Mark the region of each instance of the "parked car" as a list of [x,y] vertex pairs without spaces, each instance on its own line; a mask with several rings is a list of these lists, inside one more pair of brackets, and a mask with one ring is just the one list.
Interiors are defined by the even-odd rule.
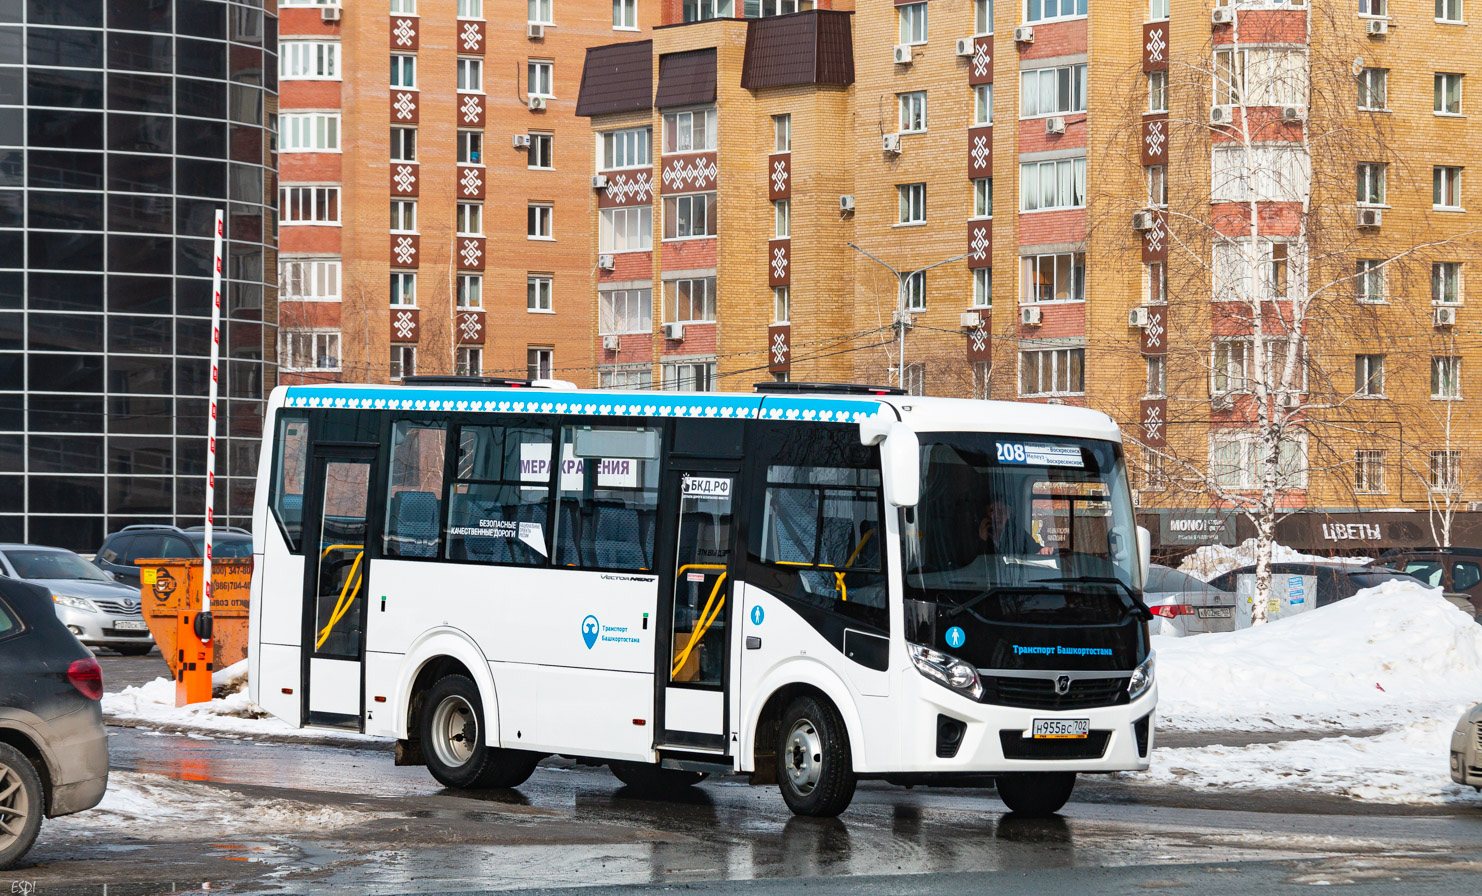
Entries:
[[1453,781],[1482,791],[1482,704],[1477,704],[1466,712],[1459,721],[1451,737],[1450,750],[1450,772]]
[[[110,573],[117,579],[137,589],[140,585],[140,571],[135,560],[152,558],[198,558],[203,556],[204,532],[202,526],[183,530],[173,525],[131,525],[108,536],[98,550],[93,561],[99,568]],[[213,557],[220,559],[250,557],[252,552],[252,536],[244,530],[217,526],[213,532]]]
[[0,703],[0,829],[0,870],[10,868],[30,850],[44,818],[81,812],[98,804],[106,790],[108,774],[107,739],[99,703],[103,689],[101,669],[91,654],[56,617],[50,593],[43,587],[0,577]]
[[1464,597],[1471,606],[1470,612],[1475,617],[1482,617],[1482,548],[1419,548],[1399,549],[1386,552],[1378,558],[1376,564],[1400,570],[1421,580],[1432,586],[1441,588],[1449,598]]
[[111,648],[125,655],[142,656],[155,646],[141,611],[141,596],[138,588],[123,584],[73,552],[58,548],[28,545],[0,544],[0,573],[14,579],[31,582],[47,590],[52,597],[56,613],[68,630],[86,646]]
[[[1423,584],[1417,579],[1399,571],[1377,567],[1333,561],[1329,562],[1280,562],[1271,564],[1273,576],[1307,576],[1315,578],[1315,607],[1319,608],[1352,596],[1361,590],[1390,581],[1405,581],[1417,584]],[[1237,584],[1241,575],[1255,575],[1256,566],[1250,565],[1224,573],[1210,580],[1209,585],[1234,593],[1238,591]]]
[[1153,625],[1149,627],[1152,634],[1178,636],[1204,633],[1233,631],[1235,627],[1235,595],[1167,566],[1152,564],[1144,588],[1144,601],[1154,614]]

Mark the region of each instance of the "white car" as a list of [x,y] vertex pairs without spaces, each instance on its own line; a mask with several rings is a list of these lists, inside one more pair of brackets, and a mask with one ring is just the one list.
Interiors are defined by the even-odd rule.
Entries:
[[1453,781],[1482,791],[1482,703],[1472,707],[1459,721],[1451,737],[1450,752],[1450,773]]
[[34,545],[0,544],[0,574],[46,588],[51,594],[58,617],[83,644],[91,648],[106,647],[131,656],[145,656],[155,645],[142,613],[140,588],[123,584],[77,554],[61,548]]
[[1151,634],[1179,637],[1195,634],[1233,631],[1236,626],[1235,616],[1236,594],[1218,588],[1170,567],[1154,564],[1149,569],[1148,579],[1144,586],[1144,601],[1155,616],[1148,626]]

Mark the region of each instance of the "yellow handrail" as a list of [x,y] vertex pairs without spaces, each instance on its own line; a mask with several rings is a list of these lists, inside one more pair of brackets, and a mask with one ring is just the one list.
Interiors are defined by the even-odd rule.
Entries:
[[[342,619],[358,595],[362,581],[357,572],[364,554],[363,548],[356,556],[348,577],[347,577],[336,605],[326,626],[320,633],[315,646],[316,652],[326,642],[335,625]],[[326,549],[325,554],[334,548],[351,549],[361,546],[341,545]],[[353,581],[355,586],[353,592],[349,590]]]
[[717,579],[706,604],[700,614],[700,623],[692,633],[690,639],[685,648],[676,660],[671,671],[671,680],[676,676],[690,656],[694,648],[717,617],[725,602],[725,596],[721,597],[719,603],[714,603],[727,574],[723,572]]

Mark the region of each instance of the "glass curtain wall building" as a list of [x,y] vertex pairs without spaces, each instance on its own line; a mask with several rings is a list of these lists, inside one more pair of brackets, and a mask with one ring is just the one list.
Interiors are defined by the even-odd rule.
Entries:
[[263,11],[261,0],[0,0],[0,541],[27,541],[93,552],[108,531],[139,521],[201,524],[204,510],[213,212],[226,210],[216,517],[218,524],[248,524],[265,392],[272,384],[276,290],[273,121],[277,113],[276,17]]

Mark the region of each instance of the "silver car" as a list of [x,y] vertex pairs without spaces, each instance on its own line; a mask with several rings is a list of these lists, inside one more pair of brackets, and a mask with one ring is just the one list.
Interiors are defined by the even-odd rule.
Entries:
[[1180,637],[1193,634],[1234,631],[1236,595],[1166,566],[1152,564],[1144,589],[1144,601],[1155,616],[1149,627],[1151,634]]
[[30,582],[48,589],[52,594],[58,618],[86,646],[111,648],[125,655],[145,655],[153,648],[154,642],[142,615],[139,589],[123,584],[73,552],[51,547],[0,543],[0,572],[10,578]]
[[1459,721],[1451,737],[1450,750],[1450,773],[1453,781],[1482,791],[1482,703],[1470,709]]

